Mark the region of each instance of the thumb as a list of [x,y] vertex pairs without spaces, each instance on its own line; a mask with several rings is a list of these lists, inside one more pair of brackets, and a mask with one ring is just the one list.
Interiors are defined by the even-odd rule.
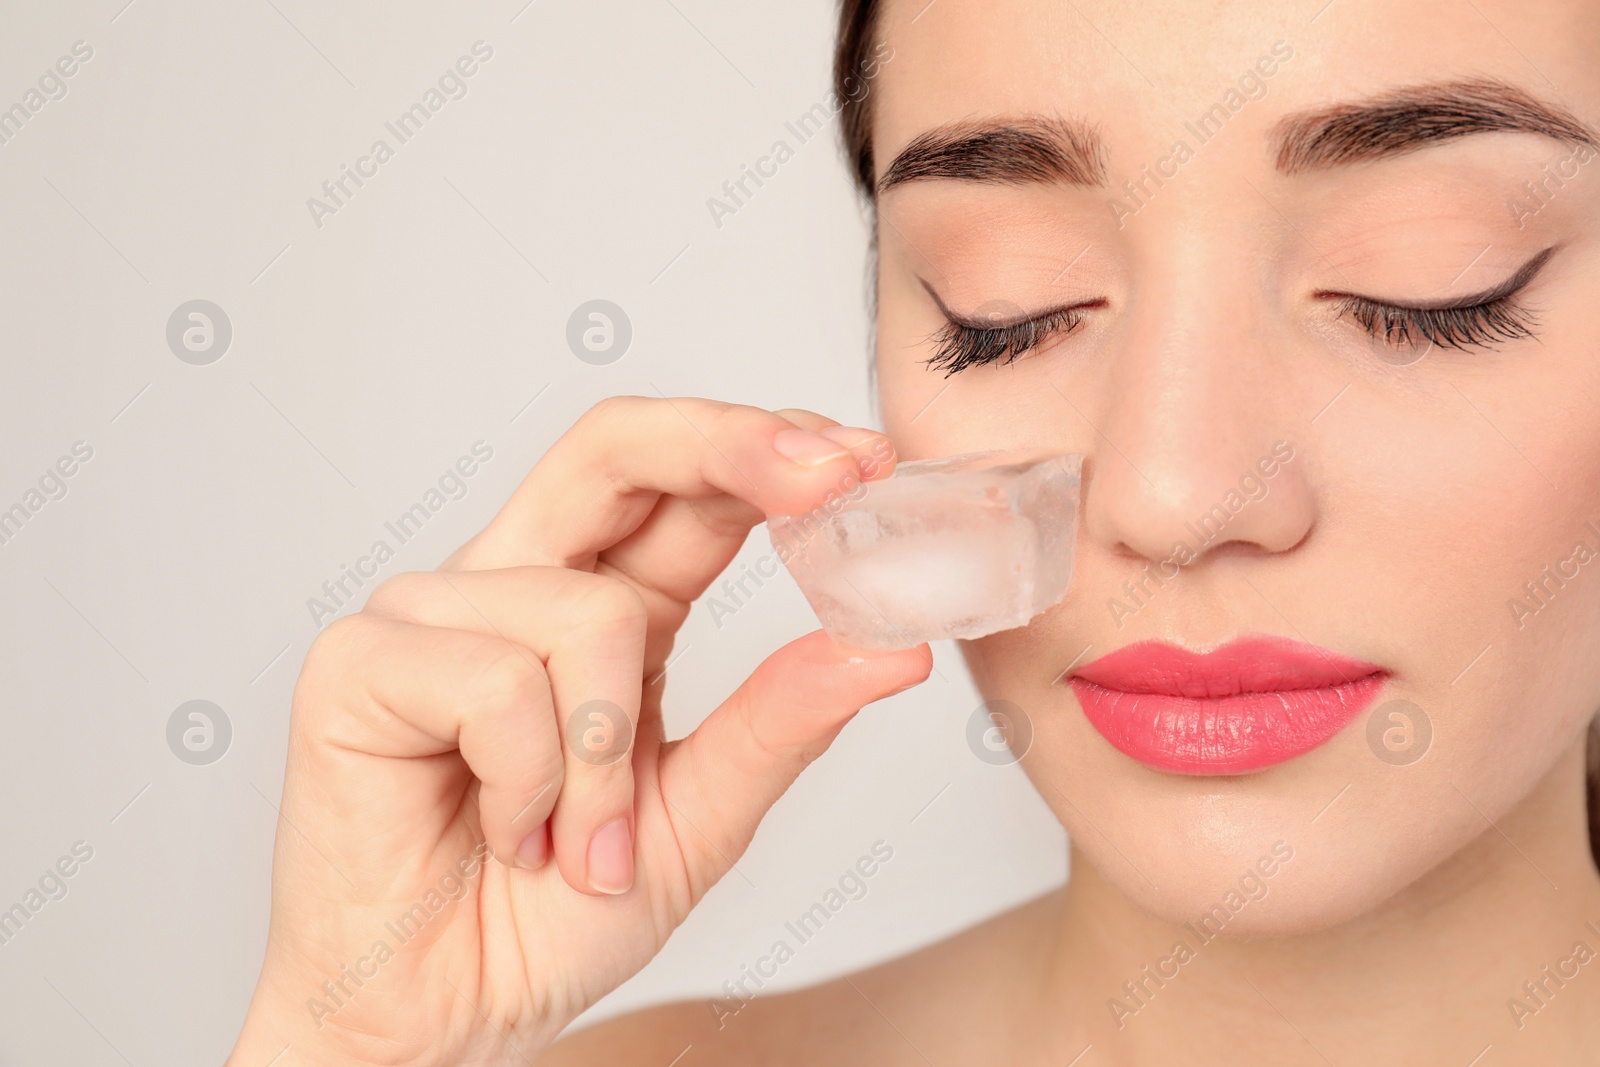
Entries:
[[671,747],[660,763],[660,787],[670,821],[690,823],[676,828],[696,900],[729,869],[747,847],[762,817],[810,762],[822,754],[844,726],[865,705],[927,679],[933,663],[927,644],[904,650],[861,649],[837,644],[820,629],[788,644],[769,656],[694,732]]

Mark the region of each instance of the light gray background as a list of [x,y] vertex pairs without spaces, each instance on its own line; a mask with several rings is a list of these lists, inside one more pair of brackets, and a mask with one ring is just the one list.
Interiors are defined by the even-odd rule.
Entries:
[[[867,425],[866,230],[829,127],[719,229],[705,201],[760,156],[827,92],[834,9],[826,0],[759,5],[718,0],[563,0],[331,5],[302,0],[74,0],[0,6],[0,107],[9,107],[81,39],[95,54],[0,152],[0,352],[0,510],[15,504],[80,439],[94,455],[0,552],[6,694],[0,910],[12,906],[80,839],[95,855],[0,953],[0,1064],[218,1063],[231,1044],[260,964],[291,685],[316,630],[306,603],[480,439],[495,456],[381,573],[429,568],[481,526],[558,433],[598,398],[622,392],[706,395],[770,407],[801,406]],[[978,699],[948,645],[930,684],[868,710],[769,816],[750,851],[652,964],[590,1015],[714,992],[762,953],[879,838],[895,858],[779,975],[772,988],[804,985],[907,950],[1044,890],[1065,876],[1064,835],[1015,767],[989,767],[969,752],[964,731]],[[668,691],[669,730],[685,733],[769,651],[816,625],[786,575],[717,627],[702,603],[682,633]],[[480,38],[494,57],[319,230],[305,202],[377,137]],[[574,307],[596,297],[617,302],[633,322],[632,348],[612,366],[588,366],[566,349],[565,326]],[[180,362],[164,339],[170,313],[196,297],[221,305],[234,326],[230,350],[209,367]],[[232,720],[231,748],[209,767],[181,763],[165,743],[168,716],[191,699],[214,700]],[[744,558],[767,550],[759,530]]]

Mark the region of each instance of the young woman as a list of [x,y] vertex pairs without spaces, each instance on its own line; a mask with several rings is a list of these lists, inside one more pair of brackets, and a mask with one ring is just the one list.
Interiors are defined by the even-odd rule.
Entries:
[[[618,398],[595,407],[546,454],[497,518],[435,573],[397,577],[317,641],[296,689],[267,959],[232,1063],[390,1064],[1572,1064],[1600,1062],[1600,890],[1585,794],[1586,742],[1600,699],[1600,301],[1600,4],[1357,0],[1116,5],[1040,0],[850,0],[843,7],[836,77],[848,154],[877,220],[876,366],[885,436],[800,410],[768,412],[701,399]],[[949,940],[860,974],[718,1015],[701,1002],[656,1008],[556,1041],[571,1020],[643,966],[746,846],[763,813],[860,707],[926,678],[929,652],[842,649],[819,631],[777,651],[688,738],[667,742],[659,730],[661,675],[677,626],[764,515],[806,510],[853,477],[886,475],[890,442],[902,459],[1010,447],[1088,454],[1073,592],[1026,627],[963,644],[979,689],[1022,710],[1032,731],[1022,764],[1072,838],[1070,884]]]

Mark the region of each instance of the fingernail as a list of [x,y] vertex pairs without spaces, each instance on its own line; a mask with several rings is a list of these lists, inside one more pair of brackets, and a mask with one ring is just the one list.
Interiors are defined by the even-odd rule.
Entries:
[[829,439],[850,449],[856,457],[861,478],[866,481],[874,480],[884,473],[895,460],[895,449],[892,441],[880,432],[858,427],[835,426],[824,429],[820,433]]
[[515,856],[517,865],[525,869],[534,870],[542,866],[548,858],[549,844],[546,824],[541,824],[525,838],[517,848]]
[[812,467],[831,459],[847,455],[848,451],[836,442],[816,433],[798,429],[786,429],[774,436],[773,447],[778,453],[801,466]]
[[822,436],[850,450],[854,450],[876,439],[883,438],[882,434],[865,428],[842,426],[832,426],[819,431]]
[[634,879],[633,845],[627,818],[623,815],[601,827],[591,839],[587,856],[589,884],[595,891],[610,895],[620,895],[630,889]]

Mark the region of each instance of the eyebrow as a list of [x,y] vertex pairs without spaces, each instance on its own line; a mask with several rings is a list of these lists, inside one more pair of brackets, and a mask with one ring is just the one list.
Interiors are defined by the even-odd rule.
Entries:
[[1292,175],[1398,155],[1471,134],[1498,132],[1524,132],[1547,136],[1574,148],[1583,144],[1600,150],[1600,134],[1562,107],[1542,100],[1514,85],[1493,79],[1479,78],[1402,88],[1364,101],[1286,116],[1274,126],[1271,137],[1277,147],[1276,166],[1283,173]]
[[[1473,133],[1524,132],[1546,136],[1573,147],[1585,145],[1600,151],[1600,133],[1565,108],[1543,100],[1510,83],[1485,77],[1409,86],[1353,103],[1294,113],[1276,122],[1269,135],[1279,172],[1294,175],[1398,155]],[[1097,130],[1083,121],[1037,116],[1005,120],[973,120],[936,127],[918,135],[897,154],[875,186],[877,195],[916,181],[942,179],[1006,185],[1059,183],[1082,186],[1106,186],[1105,142]]]
[[1083,123],[1059,118],[1029,117],[1011,121],[971,121],[941,126],[918,135],[896,155],[875,188],[879,195],[898,186],[920,180],[949,179],[981,183],[1016,185],[1053,182],[1090,186],[1105,184],[1104,141],[1096,130]]

